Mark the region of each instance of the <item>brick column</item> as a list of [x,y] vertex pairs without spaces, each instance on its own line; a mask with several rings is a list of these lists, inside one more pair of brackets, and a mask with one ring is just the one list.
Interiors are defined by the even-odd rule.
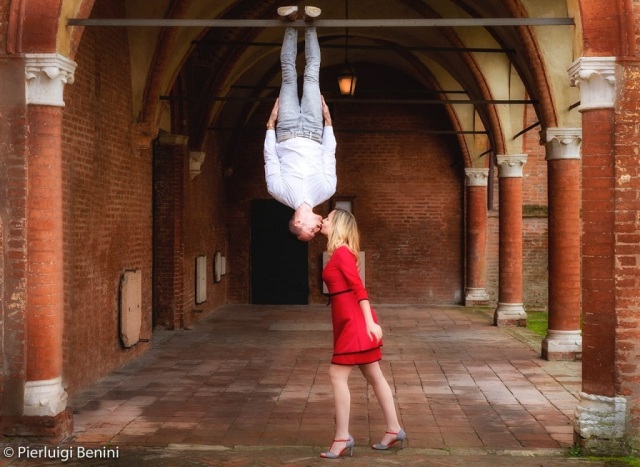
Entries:
[[186,161],[189,157],[188,136],[163,134],[159,138],[154,153],[153,169],[154,173],[153,272],[153,325],[168,329],[178,329],[184,326],[183,306],[184,294],[184,190]]
[[582,338],[580,326],[580,172],[580,147],[582,139],[582,130],[578,128],[549,128],[546,132],[546,147],[548,174],[548,204],[549,208],[548,227],[548,332],[542,343],[542,357],[548,360],[574,360],[582,353]]
[[494,323],[498,326],[525,326],[527,317],[523,304],[522,280],[523,282],[522,259],[522,186],[523,168],[527,158],[527,154],[516,154],[514,155],[497,155],[497,163],[499,170],[499,296],[498,305],[494,315]]
[[467,267],[465,297],[465,306],[488,305],[489,297],[485,288],[485,270],[487,223],[487,189],[489,168],[465,168],[467,200]]
[[64,317],[62,150],[62,113],[64,84],[73,82],[76,64],[59,54],[26,54],[25,58],[27,117],[28,132],[26,137],[27,157],[27,203],[26,207],[27,241],[26,334],[26,375],[23,416],[12,418],[4,427],[5,434],[51,439],[61,439],[72,432],[72,413],[67,407],[67,395],[62,385],[63,329]]
[[581,57],[569,69],[572,84],[579,87],[583,128],[582,159],[582,238],[581,244],[582,278],[582,326],[583,344],[582,367],[582,390],[575,416],[575,429],[577,441],[588,450],[599,451],[604,447],[613,453],[622,444],[627,422],[626,397],[616,396],[615,353],[616,328],[615,261],[615,214],[614,210],[615,174],[615,110],[615,73],[616,61],[614,57]]

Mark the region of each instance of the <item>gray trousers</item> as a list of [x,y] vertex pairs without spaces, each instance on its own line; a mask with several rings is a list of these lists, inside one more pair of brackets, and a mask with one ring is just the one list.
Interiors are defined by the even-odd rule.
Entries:
[[315,27],[305,27],[305,57],[306,63],[304,73],[302,99],[298,98],[298,87],[296,65],[298,28],[288,27],[285,31],[281,53],[282,83],[279,96],[279,106],[276,133],[279,142],[297,136],[303,136],[321,142],[322,138],[323,124],[322,109],[319,78],[321,55]]

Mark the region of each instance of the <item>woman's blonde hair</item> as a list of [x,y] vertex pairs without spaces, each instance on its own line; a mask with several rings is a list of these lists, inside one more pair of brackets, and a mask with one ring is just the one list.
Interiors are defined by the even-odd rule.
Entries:
[[341,246],[346,246],[355,256],[357,265],[359,268],[359,233],[355,217],[350,212],[340,209],[336,209],[332,219],[332,229],[328,236],[327,251],[330,257],[335,250]]

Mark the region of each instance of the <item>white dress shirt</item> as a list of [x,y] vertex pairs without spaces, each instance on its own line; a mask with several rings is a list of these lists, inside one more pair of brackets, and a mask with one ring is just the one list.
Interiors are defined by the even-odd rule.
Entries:
[[303,137],[296,137],[277,143],[275,130],[267,130],[264,146],[265,174],[268,192],[278,201],[294,209],[305,203],[309,204],[312,208],[327,200],[335,193],[337,180],[336,175],[336,161],[335,156],[336,142],[332,126],[325,126],[323,130],[322,144]]

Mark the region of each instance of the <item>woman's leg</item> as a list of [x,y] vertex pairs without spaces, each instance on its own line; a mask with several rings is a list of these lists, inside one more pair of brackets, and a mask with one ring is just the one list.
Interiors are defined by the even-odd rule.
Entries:
[[300,116],[300,105],[298,95],[297,73],[296,69],[297,47],[297,39],[298,35],[297,28],[289,27],[285,29],[280,58],[281,58],[282,80],[279,97],[279,106],[277,122],[277,130],[294,129],[298,127],[298,123]]
[[301,102],[302,125],[304,129],[314,131],[321,135],[323,129],[322,106],[319,79],[321,59],[321,54],[315,27],[307,27],[305,30],[305,59],[306,63],[305,67],[303,85],[303,92]]
[[[383,374],[378,362],[365,365],[360,365],[360,370],[372,387],[382,410],[387,426],[386,431],[392,433],[398,433],[401,428],[396,412],[395,403],[391,389],[386,379]],[[389,444],[395,437],[394,435],[386,434],[380,442],[384,444]]]
[[[346,365],[338,365],[332,364],[329,371],[329,374],[333,390],[334,398],[335,413],[336,429],[334,439],[339,440],[347,440],[349,436],[350,400],[350,393],[348,383],[348,379],[353,367]],[[330,449],[333,453],[338,454],[346,447],[346,442],[333,443]]]

